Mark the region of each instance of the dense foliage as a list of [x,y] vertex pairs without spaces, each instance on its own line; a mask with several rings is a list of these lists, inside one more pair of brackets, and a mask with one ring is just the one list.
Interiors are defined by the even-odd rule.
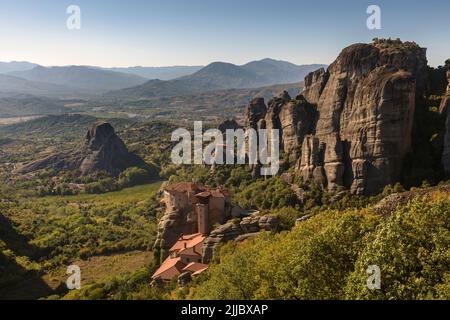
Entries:
[[134,250],[150,250],[153,245],[156,234],[156,218],[159,208],[159,203],[156,193],[160,186],[160,182],[148,185],[141,186],[101,195],[87,195],[37,198],[29,199],[13,199],[8,202],[0,202],[0,269],[8,271],[0,274],[0,283],[10,284],[37,272],[53,270],[61,266],[66,266],[78,259],[85,259],[92,256],[124,252]]
[[[239,244],[227,244],[222,250],[219,263],[211,265],[206,281],[195,287],[193,298],[202,299],[357,299],[361,298],[402,299],[421,299],[425,298],[446,299],[450,297],[449,285],[450,255],[450,203],[447,199],[431,203],[427,201],[417,200],[398,210],[385,220],[367,210],[348,210],[343,213],[332,211],[324,212],[300,224],[291,231],[277,235],[265,234],[256,239]],[[371,265],[378,265],[381,269],[382,290],[370,291],[367,287],[366,269]]]

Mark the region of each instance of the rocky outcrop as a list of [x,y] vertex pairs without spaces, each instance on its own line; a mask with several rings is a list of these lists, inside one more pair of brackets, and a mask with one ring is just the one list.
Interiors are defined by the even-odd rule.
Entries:
[[267,111],[267,107],[264,101],[264,98],[257,97],[252,100],[249,104],[246,109],[246,126],[250,128],[257,129],[259,128],[258,124],[261,120],[265,118]]
[[444,145],[444,149],[442,159],[442,163],[445,171],[450,175],[450,70],[448,70],[447,73],[448,84],[446,94],[443,99],[441,103],[440,109],[440,113],[446,118],[445,126]]
[[208,234],[212,226],[226,222],[231,217],[231,206],[229,193],[225,190],[210,188],[199,183],[180,182],[173,184],[166,184],[162,191],[162,198],[160,202],[163,212],[158,224],[156,239],[154,247],[168,250],[179,240],[180,236],[199,233]]
[[367,44],[357,44],[344,49],[335,62],[329,67],[328,71],[318,71],[309,75],[305,81],[305,97],[317,105],[318,118],[313,134],[307,136],[303,141],[302,153],[298,165],[298,170],[306,182],[313,180],[320,184],[324,184],[330,192],[341,186],[349,187],[354,194],[373,194],[378,192],[386,185],[398,180],[404,155],[410,150],[412,128],[416,94],[424,90],[426,80],[424,76],[427,65],[425,50],[413,43],[391,44],[382,43],[373,45]]
[[55,154],[45,158],[26,165],[19,170],[19,173],[27,173],[44,169],[71,170],[79,169],[82,175],[85,175],[101,171],[105,172],[113,176],[118,176],[121,172],[129,167],[137,166],[142,167],[146,166],[144,161],[136,155],[129,152],[123,142],[115,133],[114,128],[108,123],[100,122],[95,124],[88,130],[84,146],[78,150],[68,153],[63,153]]
[[311,73],[305,77],[304,84],[304,90],[302,94],[310,103],[317,104],[329,77],[329,72],[322,68],[318,70]]
[[169,213],[165,213],[161,218],[158,224],[157,237],[155,243],[155,247],[159,248],[168,249],[179,239],[182,234],[186,235],[195,233],[197,221],[193,219],[194,217],[191,213],[184,210],[176,210]]
[[144,161],[137,156],[129,152],[121,139],[116,135],[112,126],[108,123],[97,123],[89,130],[86,136],[86,142],[88,153],[81,164],[80,169],[83,176],[94,172],[103,171],[113,176],[117,176],[124,170],[129,167],[136,166],[140,167],[145,165]]
[[[336,191],[343,187],[350,189],[352,193],[369,195],[378,193],[387,185],[399,181],[405,155],[411,151],[411,136],[417,97],[425,95],[428,86],[428,75],[426,49],[419,47],[416,43],[393,40],[381,40],[371,44],[356,44],[344,49],[333,64],[327,70],[321,69],[311,73],[305,79],[304,92],[293,100],[286,92],[270,101],[266,109],[263,99],[254,99],[247,109],[247,126],[256,129],[280,129],[280,149],[289,155],[290,162],[297,161],[296,170],[305,182],[314,182],[319,186],[330,191]],[[448,137],[443,161],[448,164],[450,156],[450,143]],[[446,105],[448,100],[444,100],[443,105]]]
[[450,184],[443,184],[437,186],[417,189],[413,189],[410,191],[399,193],[390,194],[381,200],[372,208],[375,213],[380,215],[387,216],[391,214],[398,208],[404,206],[411,201],[416,198],[423,199],[429,199],[435,194],[448,194],[450,191]]
[[274,216],[253,216],[244,218],[240,221],[234,220],[220,226],[211,232],[209,236],[206,239],[203,246],[203,263],[207,263],[209,262],[220,245],[233,240],[238,241],[242,241],[251,237],[262,231],[277,232],[280,221],[278,217]]
[[290,155],[290,158],[295,162],[299,155],[299,151],[303,140],[305,136],[313,131],[316,115],[316,110],[314,106],[306,101],[304,97],[300,95],[293,99],[289,96],[288,92],[284,91],[278,96],[269,101],[267,108],[262,98],[254,99],[247,108],[247,126],[254,129],[267,129],[270,137],[270,130],[279,130],[280,144],[281,149]]
[[233,119],[228,119],[219,124],[218,128],[222,133],[226,133],[227,130],[235,130],[243,128]]

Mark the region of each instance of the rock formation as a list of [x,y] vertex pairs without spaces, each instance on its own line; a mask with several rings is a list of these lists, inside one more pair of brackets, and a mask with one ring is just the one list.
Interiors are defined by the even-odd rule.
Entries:
[[398,181],[403,159],[406,153],[410,151],[413,120],[416,96],[423,93],[427,84],[427,67],[426,50],[410,42],[391,42],[387,41],[374,44],[355,44],[343,50],[334,63],[329,66],[328,70],[320,69],[308,75],[305,79],[304,92],[293,101],[285,93],[271,101],[265,113],[262,100],[253,101],[247,109],[248,125],[258,129],[263,122],[268,129],[280,129],[281,145],[283,151],[289,153],[290,159],[298,159],[297,170],[305,182],[313,181],[318,185],[331,191],[337,190],[340,186],[349,188],[354,194],[373,194],[379,192],[384,186]]
[[312,131],[316,116],[316,110],[314,106],[306,101],[306,100],[301,94],[293,100],[286,91],[284,91],[278,96],[269,101],[267,108],[262,98],[257,98],[252,101],[247,108],[247,126],[254,129],[265,129],[269,130],[278,129],[281,145],[281,149],[290,154],[290,158],[295,161],[299,156],[298,152],[305,136]]
[[317,104],[329,77],[329,73],[322,68],[318,70],[311,73],[305,77],[304,84],[305,82],[304,88],[303,95],[310,103]]
[[144,161],[137,156],[129,152],[121,139],[116,135],[112,126],[108,123],[97,123],[89,130],[86,136],[87,154],[80,166],[80,170],[83,176],[98,171],[104,171],[113,176],[117,176],[124,170],[129,167],[136,166],[140,167],[145,165]]
[[203,246],[203,263],[208,263],[220,245],[232,240],[241,241],[257,234],[262,231],[277,232],[280,222],[277,216],[265,215],[267,216],[253,216],[244,218],[240,221],[236,221],[234,220],[220,226],[211,232],[209,236],[206,239]]
[[259,98],[254,98],[247,107],[246,110],[246,118],[247,122],[246,123],[247,127],[255,129],[258,129],[260,126],[260,121],[265,118],[267,111],[267,106],[265,105],[264,98],[263,98],[257,97]]
[[27,173],[43,169],[47,169],[74,170],[79,169],[82,175],[87,175],[99,171],[103,171],[113,176],[117,176],[123,171],[129,167],[137,166],[140,167],[146,167],[145,162],[135,154],[129,152],[123,142],[115,133],[114,128],[108,123],[100,122],[95,124],[88,130],[84,146],[78,150],[68,153],[63,153],[55,154],[45,158],[26,165],[19,170],[20,173]]
[[445,171],[450,175],[450,70],[447,71],[448,84],[446,94],[443,99],[440,108],[440,113],[446,117],[445,128],[444,145],[444,149],[442,159],[442,163]]
[[227,130],[235,130],[243,128],[233,119],[228,119],[219,124],[218,128],[222,133],[226,133]]
[[329,68],[327,72],[320,71],[307,77],[305,84],[305,95],[316,103],[319,115],[314,134],[305,139],[298,168],[305,181],[314,180],[318,183],[325,183],[329,191],[336,190],[338,186],[347,186],[354,194],[373,194],[378,192],[385,186],[398,180],[404,155],[410,150],[416,92],[421,92],[425,87],[424,71],[427,65],[425,50],[411,43],[391,45],[383,44],[357,44],[344,49],[337,59]]

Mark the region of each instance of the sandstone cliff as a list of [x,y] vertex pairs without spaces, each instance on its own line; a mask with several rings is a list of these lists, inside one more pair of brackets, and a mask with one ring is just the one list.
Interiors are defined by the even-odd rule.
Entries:
[[256,129],[264,125],[269,129],[280,129],[281,145],[282,149],[289,154],[291,160],[297,160],[297,172],[305,182],[314,181],[323,188],[333,191],[341,187],[349,188],[354,194],[373,194],[379,192],[384,186],[398,181],[403,159],[411,146],[411,135],[415,106],[416,96],[423,93],[427,84],[427,67],[426,50],[413,43],[382,43],[373,44],[356,44],[344,49],[328,70],[320,69],[308,75],[305,79],[304,92],[293,100],[284,93],[270,102],[265,110],[261,99],[252,101],[247,110],[248,125]]
[[312,132],[316,116],[316,109],[312,104],[308,103],[304,97],[300,95],[293,100],[287,92],[282,92],[280,95],[270,100],[266,108],[263,98],[257,98],[252,101],[247,108],[247,126],[254,129],[268,129],[266,130],[278,129],[280,134],[280,148],[291,154],[290,158],[294,161],[299,157],[299,150],[303,140],[306,135]]
[[100,122],[95,124],[88,130],[84,146],[70,153],[63,153],[55,154],[40,160],[38,160],[26,165],[19,170],[19,173],[27,173],[44,169],[73,170],[79,169],[82,175],[86,175],[94,172],[103,171],[113,176],[118,176],[125,168],[136,166],[141,167],[145,167],[145,162],[135,154],[129,152],[121,139],[116,134],[113,128],[109,123]]
[[413,119],[415,107],[415,97],[418,92],[424,90],[426,78],[424,76],[427,64],[425,50],[413,44],[405,43],[394,45],[381,44],[379,45],[357,44],[344,49],[335,62],[331,65],[326,73],[320,72],[308,77],[317,81],[306,81],[305,94],[316,103],[319,115],[314,134],[304,141],[298,169],[305,181],[313,179],[317,182],[326,184],[329,190],[335,190],[340,186],[349,187],[355,194],[372,194],[380,191],[386,185],[398,181],[404,155],[410,150]]
[[136,166],[141,167],[146,165],[143,160],[134,154],[129,152],[122,140],[116,135],[112,126],[108,123],[97,123],[89,130],[86,136],[87,153],[80,166],[80,170],[83,175],[86,175],[98,171],[104,171],[113,176],[117,176],[128,167]]

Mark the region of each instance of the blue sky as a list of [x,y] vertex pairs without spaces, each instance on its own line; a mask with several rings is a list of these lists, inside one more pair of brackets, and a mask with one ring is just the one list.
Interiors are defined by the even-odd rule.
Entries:
[[[25,60],[47,65],[69,65],[131,66],[204,65],[214,61],[224,61],[239,64],[268,57],[285,60],[300,64],[315,63],[331,63],[344,47],[356,42],[368,42],[375,37],[390,37],[416,41],[422,46],[428,48],[429,63],[435,67],[450,57],[450,0],[413,1],[409,0],[381,1],[349,0],[342,1],[262,0],[72,0],[0,0],[0,61]],[[82,30],[71,31],[66,28],[66,8],[73,4],[80,6],[82,14]],[[372,4],[380,5],[382,12],[382,30],[370,30],[366,28],[367,7]]]

